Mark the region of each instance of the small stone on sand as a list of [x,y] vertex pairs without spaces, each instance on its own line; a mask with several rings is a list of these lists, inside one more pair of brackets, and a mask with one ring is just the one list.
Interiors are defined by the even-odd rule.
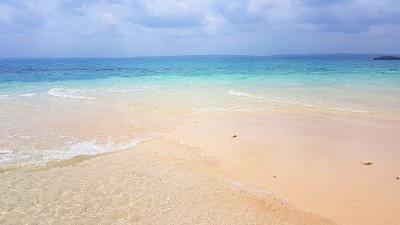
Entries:
[[370,161],[362,161],[361,163],[364,165],[371,165],[374,164]]

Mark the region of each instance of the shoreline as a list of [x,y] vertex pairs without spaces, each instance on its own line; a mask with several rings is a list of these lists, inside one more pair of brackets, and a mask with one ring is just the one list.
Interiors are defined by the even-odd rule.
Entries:
[[198,150],[184,146],[172,140],[165,139],[145,143],[132,150],[122,151],[95,157],[73,164],[69,164],[37,171],[10,171],[0,175],[2,181],[0,191],[3,197],[2,211],[7,213],[0,216],[1,224],[25,223],[39,223],[44,221],[60,224],[102,224],[110,222],[137,224],[291,224],[305,225],[309,224],[328,225],[334,223],[317,215],[303,212],[280,200],[267,192],[247,188],[243,184],[227,180],[219,171],[218,161],[199,155]]
[[[10,194],[4,185],[13,183],[14,177],[24,177],[28,180],[24,184],[29,186],[37,181],[29,180],[29,176],[39,172],[38,182],[45,186],[51,173],[60,173],[60,179],[69,177],[63,171],[76,175],[75,182],[80,186],[85,183],[85,179],[95,179],[103,169],[96,163],[105,159],[111,167],[118,166],[121,160],[134,160],[128,164],[136,168],[151,163],[154,158],[158,163],[161,156],[168,158],[167,162],[190,167],[194,173],[202,172],[201,179],[206,179],[216,173],[221,177],[228,178],[241,186],[242,183],[260,190],[267,190],[280,198],[285,199],[299,209],[320,215],[312,218],[326,217],[338,224],[377,224],[394,225],[399,223],[396,214],[399,209],[397,202],[400,200],[399,181],[395,179],[400,168],[396,161],[400,154],[396,149],[400,144],[398,140],[400,126],[398,121],[360,117],[350,123],[347,116],[309,115],[305,113],[261,112],[232,112],[212,113],[208,112],[183,114],[154,112],[150,115],[135,115],[142,121],[151,121],[152,126],[143,130],[160,130],[168,135],[160,140],[150,140],[127,150],[109,152],[94,156],[74,158],[66,161],[55,162],[39,169],[21,168],[0,173],[3,186],[1,190],[4,196]],[[100,171],[92,170],[92,178],[86,176],[79,178],[83,165],[91,165]],[[152,158],[146,158],[146,162],[134,159],[133,155],[147,154],[150,148]],[[122,134],[127,126],[110,123],[112,130]],[[68,188],[56,183],[52,187],[64,193]],[[303,224],[295,219],[299,216],[296,212],[294,218],[284,218],[294,224]],[[373,165],[365,166],[360,163],[364,160],[373,160]],[[121,173],[116,182],[125,182],[126,177]],[[323,223],[317,222],[304,224],[329,224],[333,223],[322,218]],[[111,170],[103,179],[115,179]],[[168,152],[169,146],[176,150],[176,144],[180,150],[176,152]],[[26,193],[20,189],[14,190],[17,195]],[[23,188],[22,184],[14,183],[14,188]],[[38,189],[36,194],[47,195],[42,190]],[[309,219],[308,214],[302,212],[300,218],[304,216]],[[121,114],[129,116],[129,110]],[[196,207],[194,199],[192,205],[187,207]],[[163,179],[163,175],[158,174],[158,179]],[[84,134],[93,131],[85,129]],[[213,204],[213,200],[204,204]],[[238,224],[244,220],[237,219]],[[173,182],[180,185],[179,180]],[[227,202],[235,203],[234,199]],[[110,186],[110,192],[115,188]],[[262,212],[259,218],[264,218]],[[199,190],[193,189],[194,194]],[[140,127],[145,124],[136,124]]]
[[[327,217],[340,224],[353,224],[360,225],[387,224],[394,225],[400,223],[396,213],[399,209],[400,191],[399,187],[400,183],[397,179],[400,166],[397,160],[400,156],[398,149],[400,145],[400,127],[398,121],[361,118],[351,123],[347,120],[303,114],[284,114],[280,112],[276,114],[255,113],[249,114],[232,114],[200,116],[192,123],[187,123],[178,128],[173,135],[178,139],[185,140],[189,143],[222,160],[225,172],[256,187],[267,189],[303,209],[314,212]],[[366,166],[361,163],[370,159],[374,164]]]

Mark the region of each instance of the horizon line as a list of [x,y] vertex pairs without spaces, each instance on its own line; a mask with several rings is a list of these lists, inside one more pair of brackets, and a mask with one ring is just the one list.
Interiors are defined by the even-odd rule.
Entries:
[[374,55],[391,56],[395,56],[400,55],[400,53],[389,54],[387,53],[290,53],[286,54],[277,54],[261,55],[253,54],[255,55],[249,54],[193,54],[171,55],[149,55],[127,56],[0,56],[0,59],[36,59],[65,58],[63,59],[70,58],[89,58],[110,59],[114,59],[140,58],[171,57],[171,58],[176,57],[282,57],[293,56],[291,57],[300,56],[336,56],[334,55],[341,56],[339,55],[346,56],[370,56]]

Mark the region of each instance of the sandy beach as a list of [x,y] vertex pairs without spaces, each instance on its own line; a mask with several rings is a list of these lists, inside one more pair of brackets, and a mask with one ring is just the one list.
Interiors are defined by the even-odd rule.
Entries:
[[221,175],[219,163],[216,159],[202,157],[196,149],[166,139],[143,144],[135,149],[100,156],[93,158],[80,158],[35,169],[20,169],[4,173],[0,175],[2,181],[0,190],[2,198],[0,223],[5,224],[160,224],[307,224],[333,224],[332,222],[317,215],[302,212],[288,203],[268,192],[251,188],[237,181],[230,180]]
[[[91,118],[111,133],[129,133],[129,128],[144,126],[135,121],[146,121],[146,130],[156,130],[164,133],[160,137],[147,140],[132,148],[91,156],[82,156],[62,161],[54,161],[42,166],[24,166],[3,170],[0,175],[0,193],[2,197],[0,224],[166,224],[297,224],[312,225],[321,224],[368,225],[377,224],[394,225],[400,223],[398,215],[400,195],[399,166],[397,160],[400,156],[399,123],[395,121],[365,117],[338,116],[283,112],[214,112],[192,113],[161,112],[145,113],[131,112],[127,109],[107,118],[108,123],[99,123],[100,118],[111,114],[87,115],[87,122]],[[71,129],[83,136],[96,135],[88,126],[76,122],[74,127],[70,122]],[[117,119],[129,115],[137,120],[131,122]],[[361,164],[366,159],[374,163],[368,166]],[[57,121],[54,125],[61,126]]]
[[0,4],[0,225],[276,225],[400,225],[400,0],[135,0],[2,0]]
[[[399,124],[393,121],[362,118],[320,116],[299,114],[253,113],[254,114],[212,115],[198,118],[181,126],[174,132],[173,136],[186,141],[223,161],[222,166],[224,171],[240,180],[259,188],[264,188],[293,203],[304,210],[316,212],[333,220],[338,224],[387,224],[394,225],[400,223],[397,213],[399,208],[400,193],[398,175],[400,168],[398,161],[400,154]],[[362,161],[372,161],[373,165],[363,165]]]

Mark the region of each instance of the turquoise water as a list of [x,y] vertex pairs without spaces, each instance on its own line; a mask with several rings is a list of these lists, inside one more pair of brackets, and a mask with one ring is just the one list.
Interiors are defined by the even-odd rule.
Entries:
[[253,106],[259,105],[263,100],[264,104],[272,103],[285,104],[359,112],[400,112],[400,61],[373,61],[373,56],[365,55],[357,56],[341,55],[343,56],[261,57],[231,56],[164,57],[157,57],[110,59],[78,58],[64,59],[60,58],[38,59],[0,59],[0,95],[4,101],[8,97],[24,95],[23,97],[45,93],[55,97],[86,99],[95,99],[98,93],[104,98],[125,90],[143,90],[139,93],[119,97],[136,102],[161,105],[168,104],[199,106],[206,105],[217,107],[236,101],[232,97],[242,98],[241,102],[252,99],[256,101]]
[[[205,56],[203,57],[159,57],[112,59],[0,59],[0,168],[22,164],[42,163],[50,161],[67,159],[80,155],[92,155],[115,150],[127,149],[149,139],[161,137],[169,130],[161,126],[170,116],[209,113],[240,112],[261,112],[275,110],[299,110],[303,112],[361,115],[400,119],[400,61],[374,61],[371,56],[277,57],[228,57]],[[157,117],[160,112],[168,117]]]

